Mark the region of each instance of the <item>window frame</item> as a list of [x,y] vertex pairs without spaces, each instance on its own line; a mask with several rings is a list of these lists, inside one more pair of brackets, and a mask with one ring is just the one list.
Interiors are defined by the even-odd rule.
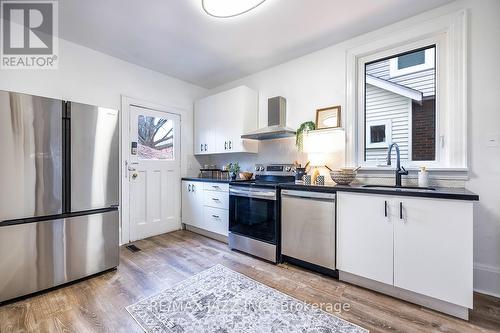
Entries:
[[359,39],[359,45],[346,50],[346,102],[345,113],[346,143],[345,160],[348,165],[363,167],[362,175],[390,177],[393,168],[381,165],[364,163],[364,143],[365,129],[358,124],[364,124],[364,94],[358,93],[364,91],[364,67],[360,63],[383,58],[409,50],[436,44],[436,67],[440,68],[436,74],[436,129],[436,161],[429,162],[419,161],[404,164],[409,171],[416,170],[421,166],[426,166],[430,171],[434,170],[447,179],[468,180],[467,138],[467,10],[461,10],[430,19],[413,20],[411,25],[405,22],[385,28]]

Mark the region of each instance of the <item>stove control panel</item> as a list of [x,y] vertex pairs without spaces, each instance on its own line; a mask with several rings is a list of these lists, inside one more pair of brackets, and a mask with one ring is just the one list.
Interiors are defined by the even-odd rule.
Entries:
[[295,170],[293,164],[256,164],[255,166],[255,170],[256,174],[263,175],[283,175],[285,176],[290,175],[294,175]]

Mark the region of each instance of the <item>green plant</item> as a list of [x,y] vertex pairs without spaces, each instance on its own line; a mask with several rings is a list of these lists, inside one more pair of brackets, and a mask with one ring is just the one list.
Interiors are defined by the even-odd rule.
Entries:
[[228,167],[228,171],[231,173],[237,174],[240,170],[240,167],[238,162],[233,162],[235,163],[229,163]]
[[299,151],[303,151],[303,136],[304,132],[315,129],[315,123],[312,121],[309,121],[302,123],[299,127],[296,132],[296,145]]

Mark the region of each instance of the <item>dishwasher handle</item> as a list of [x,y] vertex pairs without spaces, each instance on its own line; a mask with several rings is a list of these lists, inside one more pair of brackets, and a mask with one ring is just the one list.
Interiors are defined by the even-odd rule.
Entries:
[[308,199],[317,199],[334,201],[337,194],[333,193],[318,192],[308,191],[286,190],[282,190],[281,193],[282,196],[295,197],[303,198]]

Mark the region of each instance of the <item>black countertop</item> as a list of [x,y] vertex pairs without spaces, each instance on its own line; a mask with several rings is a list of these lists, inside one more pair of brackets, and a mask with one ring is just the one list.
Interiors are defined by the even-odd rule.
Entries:
[[414,189],[402,188],[363,187],[363,185],[307,185],[291,183],[286,183],[279,186],[281,189],[298,190],[333,193],[340,192],[350,192],[365,193],[389,195],[437,198],[445,199],[464,200],[478,201],[480,196],[464,188],[454,188],[434,187],[435,190]]
[[[435,187],[435,190],[412,189],[402,188],[363,187],[363,185],[307,185],[291,183],[279,183],[279,189],[297,190],[332,193],[341,192],[347,192],[366,193],[388,195],[435,198],[461,200],[478,201],[480,196],[464,188],[457,188]],[[236,180],[236,181],[217,179],[193,177],[183,177],[182,180],[191,181],[224,183],[249,182],[245,180]]]

